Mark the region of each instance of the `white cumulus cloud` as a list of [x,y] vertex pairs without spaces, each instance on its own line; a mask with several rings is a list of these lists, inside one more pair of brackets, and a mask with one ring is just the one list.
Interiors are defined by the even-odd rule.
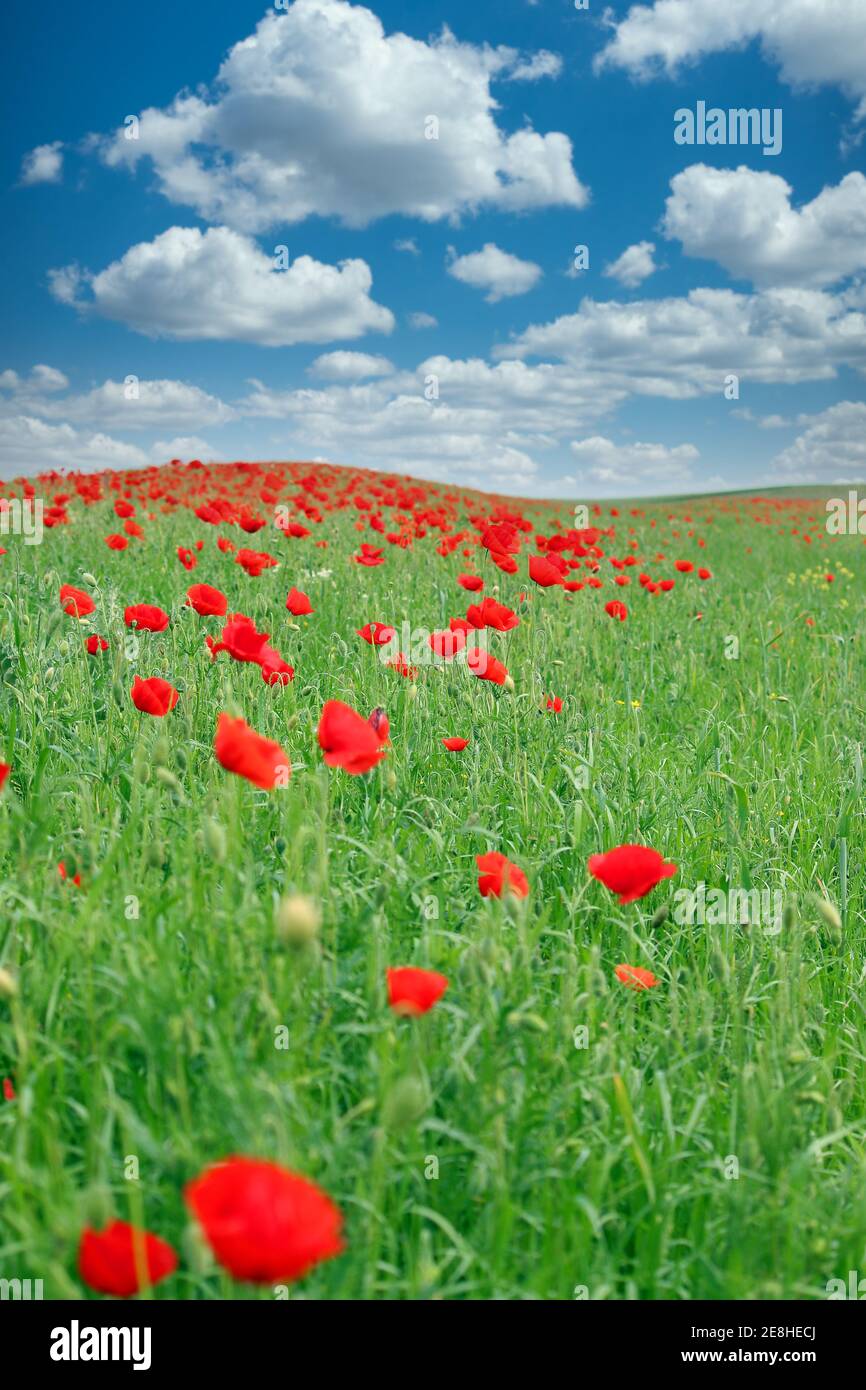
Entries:
[[542,276],[541,267],[533,262],[523,260],[501,249],[493,243],[486,243],[480,251],[456,257],[448,265],[448,273],[455,278],[475,288],[488,291],[485,297],[490,304],[505,298],[523,294],[531,290]]
[[761,285],[827,286],[866,269],[866,179],[859,171],[848,174],[838,185],[825,187],[812,201],[796,209],[792,204],[792,187],[779,175],[747,168],[727,169],[695,164],[673,177],[662,226],[667,237],[679,240],[688,256],[715,260],[734,276]]
[[50,273],[51,290],[59,300],[126,324],[144,334],[185,340],[228,339],[275,346],[356,338],[370,331],[390,333],[394,323],[392,312],[369,299],[372,277],[366,262],[357,258],[329,266],[302,254],[283,271],[251,239],[222,226],[206,229],[172,227],[150,242],[139,243],[94,276],[69,266]]
[[134,140],[124,128],[99,143],[108,165],[133,167],[144,159],[152,163],[160,190],[172,202],[193,208],[204,219],[250,233],[317,215],[337,217],[356,228],[395,212],[431,221],[456,218],[484,207],[514,210],[583,205],[588,197],[573,168],[571,140],[562,132],[539,133],[526,124],[508,134],[497,124],[492,82],[509,78],[524,81],[557,74],[559,61],[549,52],[525,56],[512,49],[462,43],[447,29],[424,42],[399,32],[388,34],[372,10],[340,0],[295,0],[283,12],[267,14],[249,37],[234,45],[219,70],[210,92],[180,93],[168,107],[144,109]]

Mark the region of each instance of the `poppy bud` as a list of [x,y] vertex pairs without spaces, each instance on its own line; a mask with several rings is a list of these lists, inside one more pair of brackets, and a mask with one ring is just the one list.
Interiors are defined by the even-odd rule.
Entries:
[[83,572],[81,577],[84,583],[85,583],[92,587],[98,587],[98,580],[89,572]]
[[410,701],[414,701],[417,697],[418,692],[416,684],[410,684],[407,690],[407,696]]
[[797,905],[795,901],[788,901],[784,907],[782,917],[782,926],[784,931],[790,931],[797,923],[798,918]]
[[841,916],[833,903],[826,899],[816,899],[816,907],[819,914],[828,928],[831,938],[835,941],[841,940],[843,927]]
[[153,839],[148,847],[147,856],[147,860],[150,866],[156,868],[162,868],[165,860],[165,848],[163,843],[157,839]]
[[157,779],[164,785],[174,794],[178,796],[182,796],[182,787],[180,782],[176,775],[169,769],[159,765],[156,770]]
[[662,904],[655,912],[652,917],[650,923],[651,928],[659,927],[666,921],[670,914],[670,910],[668,904]]
[[207,852],[214,861],[221,863],[225,860],[227,851],[227,842],[225,830],[219,821],[209,818],[204,821],[203,833],[204,845]]
[[302,948],[314,942],[318,936],[321,925],[321,914],[317,904],[310,898],[301,894],[291,894],[281,899],[276,911],[276,926],[279,937],[286,944],[295,948]]
[[171,752],[171,746],[169,740],[163,735],[156,740],[153,747],[152,758],[154,765],[158,767],[165,766],[169,763]]
[[510,675],[506,675],[503,683],[506,690],[513,692],[515,688],[515,684],[513,679]]
[[176,750],[175,757],[175,761],[176,765],[181,772],[187,769],[187,756],[185,751],[181,746]]
[[397,786],[397,778],[393,768],[389,766],[385,774],[385,781],[387,789],[391,791],[395,790]]
[[282,836],[277,836],[274,841],[274,850],[277,855],[281,857],[285,854],[288,844],[287,840]]
[[428,1099],[426,1088],[419,1077],[407,1074],[396,1081],[385,1100],[382,1113],[383,1121],[387,1129],[396,1131],[408,1129],[415,1125],[427,1109]]
[[101,1184],[95,1184],[86,1191],[83,1207],[84,1217],[87,1224],[97,1229],[101,1229],[106,1226],[112,1217],[112,1211],[110,1194],[108,1188]]
[[10,972],[0,966],[0,998],[5,998],[10,999],[15,997],[18,992],[17,982]]

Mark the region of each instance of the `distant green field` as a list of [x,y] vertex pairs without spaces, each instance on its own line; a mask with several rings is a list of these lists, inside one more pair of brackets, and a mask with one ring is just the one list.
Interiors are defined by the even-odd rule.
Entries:
[[[382,497],[411,485],[382,476],[263,464],[258,473],[213,469],[105,477],[87,506],[67,479],[36,487],[69,515],[36,545],[0,536],[0,756],[12,769],[0,799],[0,1070],[15,1098],[0,1102],[0,1278],[43,1279],[46,1297],[92,1297],[76,1269],[80,1231],[118,1216],[169,1241],[180,1265],[150,1296],[189,1299],[284,1296],[280,1288],[237,1283],[214,1263],[183,1201],[183,1185],[226,1154],[267,1157],[315,1181],[343,1211],[345,1250],[290,1286],[291,1298],[825,1299],[828,1281],[866,1270],[866,1012],[863,847],[864,537],[828,535],[822,499],[784,494],[605,505],[588,523],[602,532],[567,578],[603,582],[571,593],[530,580],[527,558],[575,525],[570,505],[498,503],[423,483],[391,506]],[[515,689],[476,679],[462,660],[435,664],[425,637],[489,595],[518,613],[519,627],[486,635]],[[268,686],[258,666],[207,652],[225,620],[183,606],[189,585],[216,585],[296,669],[290,684]],[[315,731],[329,699],[390,719],[388,755],[362,777],[325,765]],[[239,716],[290,755],[290,783],[267,792],[225,770],[213,753],[218,712]],[[627,906],[586,871],[589,856],[629,842],[655,847],[679,872]],[[387,1007],[385,969],[410,964],[442,972],[450,987],[427,1015],[404,1019]],[[528,899],[480,897],[475,856],[501,850],[530,880]],[[512,575],[496,566],[479,540],[504,509],[529,519]],[[318,939],[299,947],[276,929],[281,898],[304,893],[322,914]],[[135,675],[168,679],[180,697],[165,719],[138,713],[128,694]],[[266,530],[207,524],[192,510],[219,494],[268,518]],[[390,670],[356,631],[372,620],[395,626],[413,675]],[[218,534],[279,560],[255,579],[215,544]],[[123,610],[136,602],[160,605],[172,619],[163,633],[127,629]],[[144,534],[116,552],[103,539],[125,529],[111,504],[127,491]],[[80,620],[60,610],[61,584],[89,592],[96,611]],[[311,532],[300,539],[275,532],[265,491]],[[621,962],[651,970],[659,984],[636,992],[614,976]],[[317,481],[319,522],[297,508],[304,470]],[[293,619],[284,605],[293,586],[309,595],[314,614]],[[381,566],[353,563],[361,542],[383,549]],[[670,592],[646,593],[638,574],[676,581]],[[481,595],[457,586],[463,571],[483,576]],[[86,653],[90,632],[108,639],[106,652]],[[192,546],[198,565],[185,571],[176,549]],[[623,623],[604,612],[614,598],[629,608]],[[471,740],[461,754],[441,746],[453,734]]]

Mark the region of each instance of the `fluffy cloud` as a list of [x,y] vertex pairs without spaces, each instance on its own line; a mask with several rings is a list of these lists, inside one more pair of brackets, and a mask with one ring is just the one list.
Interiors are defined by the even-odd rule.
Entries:
[[394,367],[388,358],[383,356],[344,350],[319,355],[308,368],[308,372],[312,375],[327,379],[341,381],[387,376],[394,372]]
[[649,479],[654,485],[674,482],[687,482],[693,478],[692,466],[699,457],[699,450],[692,444],[684,444],[670,448],[662,444],[634,442],[618,444],[602,435],[571,442],[570,449],[580,469],[573,481],[577,483],[590,482],[612,488],[632,488]]
[[34,417],[20,414],[0,418],[0,453],[3,475],[7,478],[19,473],[28,474],[55,469],[85,470],[90,471],[106,468],[132,468],[145,466],[152,460],[145,451],[101,433],[82,433],[68,424],[52,424]]
[[282,13],[268,13],[251,36],[234,45],[219,70],[212,94],[179,94],[169,107],[144,110],[135,139],[124,129],[102,142],[102,157],[108,165],[133,167],[144,158],[152,162],[162,194],[175,203],[191,207],[204,219],[250,233],[317,215],[338,217],[354,227],[397,212],[433,222],[488,207],[512,210],[583,205],[588,197],[573,169],[571,140],[562,132],[538,133],[527,125],[508,134],[496,124],[491,82],[509,78],[524,81],[558,73],[558,60],[546,52],[525,58],[513,50],[458,42],[448,30],[426,42],[398,33],[387,35],[379,18],[366,8],[335,0],[297,0]]
[[523,260],[502,250],[493,243],[486,243],[482,250],[454,258],[448,266],[448,273],[458,280],[475,288],[487,290],[486,299],[488,303],[495,303],[503,298],[520,295],[532,289],[542,275],[541,267],[532,262]]
[[799,423],[806,426],[805,431],[773,460],[772,471],[775,481],[810,482],[862,481],[866,473],[866,405],[861,402],[841,401],[817,415],[800,417]]
[[69,384],[67,377],[60,370],[44,364],[36,364],[27,378],[21,378],[16,371],[8,369],[0,373],[0,391],[11,392],[18,396],[38,394],[65,390]]
[[423,311],[414,311],[407,316],[410,327],[416,330],[421,330],[438,327],[438,320],[432,315]]
[[744,168],[724,169],[695,164],[673,177],[662,226],[666,236],[680,240],[687,255],[715,260],[736,277],[750,280],[758,285],[797,285],[817,288],[832,284],[866,268],[866,179],[859,171],[848,174],[838,185],[825,187],[815,199],[796,210],[791,203],[792,187],[777,174]]
[[172,227],[150,242],[138,243],[97,275],[85,274],[73,266],[50,272],[50,284],[55,297],[148,334],[184,340],[225,339],[275,346],[355,338],[371,331],[390,332],[394,323],[392,312],[369,299],[372,275],[363,259],[345,260],[337,266],[323,264],[307,256],[298,256],[287,270],[275,270],[274,261],[261,252],[253,240],[224,227],[206,229]]
[[30,186],[41,183],[59,183],[62,176],[63,154],[63,143],[55,140],[54,142],[37,146],[26,154],[22,161],[20,179],[21,185]]
[[708,393],[722,393],[725,376],[732,372],[751,382],[794,384],[798,382],[834,379],[841,364],[866,370],[866,293],[858,288],[835,296],[820,291],[790,288],[747,295],[728,290],[695,289],[684,298],[668,298],[630,302],[582,300],[578,311],[542,325],[533,325],[495,352],[498,357],[554,357],[567,361],[604,381],[610,392],[682,399]]
[[605,267],[604,274],[608,277],[616,279],[627,288],[634,288],[656,271],[657,267],[654,261],[655,244],[648,241],[642,241],[628,247],[615,261]]
[[187,429],[224,423],[234,418],[234,411],[218,398],[198,388],[176,380],[141,380],[131,377],[122,382],[108,381],[88,392],[45,399],[39,392],[26,393],[16,399],[16,405],[47,419],[126,430],[161,428]]
[[[724,0],[655,0],[654,5],[633,4],[619,23],[612,19],[613,37],[596,60],[596,68],[620,67],[641,78],[660,70],[672,76],[684,65],[711,53],[735,49],[757,40],[766,59],[780,67],[782,78],[792,85],[835,84],[856,99],[866,98],[866,7],[858,0]],[[866,114],[866,101],[859,114]]]

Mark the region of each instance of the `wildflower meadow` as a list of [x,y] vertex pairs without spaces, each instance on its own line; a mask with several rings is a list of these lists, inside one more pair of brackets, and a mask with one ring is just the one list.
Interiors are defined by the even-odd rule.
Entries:
[[3,516],[39,507],[40,543],[7,527],[0,559],[0,1262],[4,1276],[42,1282],[46,1299],[819,1299],[861,1265],[866,1244],[862,838],[864,538],[828,529],[825,498],[812,490],[586,506],[504,498],[394,475],[301,463],[175,464],[166,467],[31,477],[4,486]]

